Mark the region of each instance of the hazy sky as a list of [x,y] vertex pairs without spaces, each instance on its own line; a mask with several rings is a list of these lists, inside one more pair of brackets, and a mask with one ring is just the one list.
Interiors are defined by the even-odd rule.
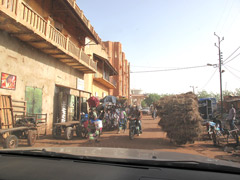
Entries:
[[[213,32],[224,38],[221,44],[221,48],[224,60],[240,46],[240,0],[144,0],[93,0],[89,1],[85,0],[77,0],[78,5],[95,29],[103,41],[118,41],[122,43],[123,49],[131,65],[131,72],[159,70],[206,65],[208,63],[214,64],[218,63],[218,50],[213,44],[218,41]],[[174,71],[166,71],[146,73],[131,73],[131,88],[138,88],[148,93],[182,93],[192,90],[189,86],[197,86],[196,91],[205,90],[209,92],[219,92],[219,72],[217,68],[208,66],[200,68]],[[240,55],[233,60],[227,63],[227,61],[240,53],[240,48],[232,57],[225,61],[223,77],[223,90],[234,90],[240,87]]]

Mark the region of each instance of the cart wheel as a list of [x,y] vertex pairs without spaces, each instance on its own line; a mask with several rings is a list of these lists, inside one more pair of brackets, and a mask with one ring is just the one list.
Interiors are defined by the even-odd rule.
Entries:
[[53,127],[52,134],[53,138],[57,138],[61,137],[61,130],[62,132],[61,127],[55,127],[57,126]]
[[37,136],[37,132],[34,130],[29,130],[28,133],[28,139],[27,137],[28,144],[29,146],[33,146],[35,144]]
[[14,149],[12,148],[17,148],[18,146],[18,138],[14,135],[9,135],[5,140],[3,146],[5,148]]
[[64,134],[65,132],[65,139],[68,140],[72,139],[73,137],[73,133],[72,129],[74,129],[72,127],[68,127],[66,128]]
[[214,130],[212,134],[212,138],[214,146],[219,146],[220,145],[219,136],[218,136],[216,131]]

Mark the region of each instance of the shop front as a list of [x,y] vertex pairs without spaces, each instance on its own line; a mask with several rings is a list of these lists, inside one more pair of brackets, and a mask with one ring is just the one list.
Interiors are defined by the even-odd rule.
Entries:
[[54,112],[53,123],[61,123],[80,120],[81,115],[80,117],[81,112],[88,113],[87,99],[91,97],[91,92],[89,92],[72,88],[60,85],[56,85],[55,87],[54,100]]

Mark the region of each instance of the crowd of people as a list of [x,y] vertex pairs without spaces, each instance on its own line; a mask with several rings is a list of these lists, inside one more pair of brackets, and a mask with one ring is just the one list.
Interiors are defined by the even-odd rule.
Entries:
[[[86,128],[88,132],[87,138],[91,140],[95,140],[96,142],[100,142],[100,140],[99,139],[103,131],[114,130],[116,130],[116,133],[121,133],[121,132],[125,133],[127,128],[128,121],[129,119],[133,119],[140,120],[140,123],[141,122],[142,114],[138,107],[135,105],[131,106],[127,106],[124,104],[118,103],[120,104],[106,103],[104,106],[100,105],[97,107],[90,107],[88,115],[82,114],[82,123],[84,124],[84,128]],[[142,133],[141,123],[140,124],[140,132]]]

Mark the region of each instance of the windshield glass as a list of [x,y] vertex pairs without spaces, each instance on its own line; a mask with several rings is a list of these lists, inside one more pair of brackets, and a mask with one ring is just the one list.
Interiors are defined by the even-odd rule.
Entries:
[[[0,71],[1,75],[0,92],[0,134],[1,140],[0,149],[35,149],[50,148],[54,151],[61,147],[61,152],[68,148],[67,153],[76,154],[76,148],[86,148],[79,155],[88,153],[93,156],[109,157],[160,160],[199,161],[201,156],[203,162],[208,158],[236,163],[240,163],[240,88],[239,84],[240,76],[240,0],[205,0],[201,1],[173,0],[169,1],[157,0],[123,0],[119,1],[107,0],[57,0],[15,0],[0,2]],[[98,148],[109,148],[105,152]],[[89,152],[96,147],[99,151]],[[155,153],[165,152],[164,156]]]

